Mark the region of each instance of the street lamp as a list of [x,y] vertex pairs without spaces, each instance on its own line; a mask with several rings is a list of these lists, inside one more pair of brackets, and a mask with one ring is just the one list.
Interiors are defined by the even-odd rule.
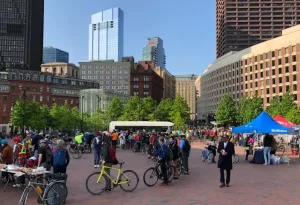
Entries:
[[[14,129],[14,122],[11,118],[12,125],[11,126],[11,137],[13,137]],[[14,102],[11,106],[11,115],[10,115],[11,117],[14,109]]]
[[25,122],[25,114],[26,104],[25,106],[26,100],[26,91],[27,90],[23,89],[23,102],[22,117],[22,134],[24,134],[24,127],[25,125],[24,126]]
[[98,94],[97,96],[98,102],[98,111],[100,107],[99,103],[100,105],[101,103],[101,98]]
[[81,96],[81,131],[83,131],[83,104],[84,96]]

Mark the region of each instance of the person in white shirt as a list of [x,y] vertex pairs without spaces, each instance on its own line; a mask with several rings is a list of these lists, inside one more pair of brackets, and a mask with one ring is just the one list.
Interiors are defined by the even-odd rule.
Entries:
[[123,131],[122,130],[120,136],[119,134],[119,138],[120,144],[122,149],[124,149],[126,142],[125,135]]

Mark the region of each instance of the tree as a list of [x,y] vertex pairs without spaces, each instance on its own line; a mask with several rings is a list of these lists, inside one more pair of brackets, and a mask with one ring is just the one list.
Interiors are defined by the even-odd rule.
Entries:
[[247,120],[245,116],[245,111],[247,110],[248,106],[247,106],[249,102],[249,99],[247,97],[243,97],[242,100],[241,98],[237,105],[236,112],[237,110],[236,120],[239,124],[243,124],[247,123]]
[[[57,106],[59,105],[55,104],[51,107],[50,112],[50,116],[51,116],[53,120],[53,124],[54,128],[66,131],[74,131],[75,128],[79,126],[81,118],[79,115],[79,112],[76,107],[72,108],[71,108],[66,104],[62,106]],[[84,115],[83,118],[85,119]]]
[[106,114],[107,120],[111,121],[115,121],[119,119],[117,118],[120,118],[122,114],[124,107],[123,109],[123,105],[119,99],[120,98],[114,97],[116,98],[113,98],[108,107],[106,111]]
[[185,124],[190,118],[190,114],[189,112],[190,110],[184,98],[178,95],[173,102],[169,115],[170,115],[170,120],[174,123],[176,128],[179,129],[183,129],[185,128]]
[[13,109],[11,113],[11,121],[13,125],[17,127],[21,127],[22,125],[23,114],[25,114],[24,107],[24,102],[20,100],[19,100],[14,104]]
[[271,117],[275,117],[278,114],[282,115],[281,114],[281,104],[279,96],[275,96],[270,102],[270,104],[267,108],[266,110]]
[[25,109],[26,122],[25,125],[26,127],[30,127],[31,129],[35,129],[42,130],[46,127],[47,121],[45,117],[42,112],[41,106],[38,102],[34,101],[30,101],[32,102],[27,103]]
[[233,99],[231,94],[225,94],[221,99],[216,110],[216,118],[217,122],[226,126],[229,125],[234,125],[236,122],[236,110],[235,103]]
[[108,121],[106,117],[106,113],[103,111],[99,109],[89,118],[89,123],[92,129],[96,130],[97,129],[102,130],[106,130],[108,126],[109,121]]
[[279,98],[281,97],[276,96],[271,100],[270,105],[267,109],[267,112],[273,117],[277,116],[275,115],[280,115],[284,117],[286,117],[290,110],[292,109],[296,109],[297,107],[298,106],[294,103],[293,96],[288,92],[282,96],[282,99]]
[[136,121],[140,120],[141,108],[141,102],[140,98],[136,96],[131,96],[124,108],[124,110],[123,114],[120,118],[120,120],[129,121]]
[[170,113],[172,109],[173,100],[172,102],[172,100],[168,98],[169,99],[165,99],[161,100],[161,101],[157,107],[155,114],[156,119],[162,121],[170,121]]
[[298,125],[299,123],[300,125],[300,112],[298,107],[297,106],[293,106],[286,115],[286,119]]
[[140,112],[140,119],[142,120],[151,121],[155,120],[155,102],[152,98],[152,97],[148,96],[150,97],[147,97],[142,99],[142,103],[140,104],[142,104]]

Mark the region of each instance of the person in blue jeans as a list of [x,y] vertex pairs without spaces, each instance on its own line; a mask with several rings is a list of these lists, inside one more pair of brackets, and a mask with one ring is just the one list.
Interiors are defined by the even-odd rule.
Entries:
[[265,161],[264,165],[269,165],[270,163],[270,154],[273,140],[273,136],[272,135],[266,134],[263,141],[264,151],[263,149],[264,155],[264,163]]
[[96,168],[100,167],[100,161],[101,151],[102,143],[101,138],[101,134],[99,134],[99,135],[95,137],[93,142],[94,148],[94,168]]

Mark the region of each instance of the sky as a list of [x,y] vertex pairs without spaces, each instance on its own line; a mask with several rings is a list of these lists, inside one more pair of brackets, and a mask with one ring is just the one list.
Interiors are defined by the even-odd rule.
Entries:
[[157,36],[163,39],[167,62],[166,67],[168,71],[175,75],[182,74],[192,74],[201,75],[208,65],[214,61],[216,57],[215,22],[215,0],[187,0],[183,1],[175,0],[153,0],[149,1],[143,0],[45,0],[44,39],[44,46],[51,46],[69,52],[70,56],[70,63],[75,63],[88,61],[88,26],[90,23],[92,14],[114,7],[120,7],[124,12],[124,56],[134,56],[136,62],[142,59],[142,49],[146,46],[148,37]]

